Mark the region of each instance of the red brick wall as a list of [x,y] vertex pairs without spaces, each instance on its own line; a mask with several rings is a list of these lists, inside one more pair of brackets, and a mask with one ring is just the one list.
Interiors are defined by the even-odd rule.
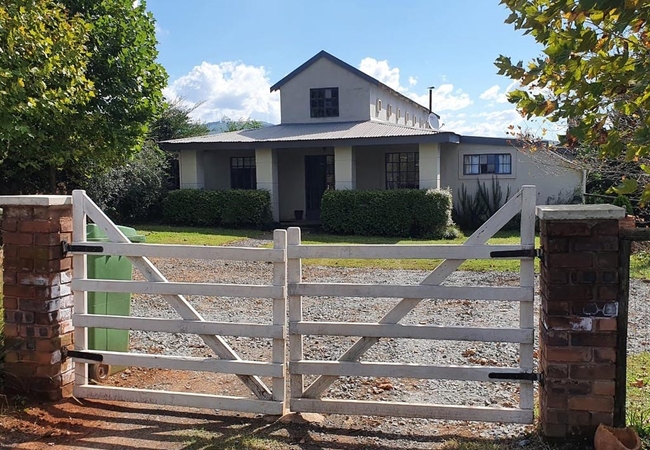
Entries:
[[540,369],[545,377],[545,383],[540,388],[540,419],[543,432],[550,437],[563,437],[571,435],[591,436],[600,422],[611,426],[613,421],[615,386],[617,326],[617,317],[603,317],[601,313],[590,315],[585,313],[585,306],[603,308],[604,304],[618,301],[620,276],[619,269],[619,220],[551,221],[541,220],[541,245],[543,252],[540,285],[542,304],[540,316]]
[[4,330],[7,353],[5,357],[6,389],[10,392],[32,394],[49,399],[57,399],[72,392],[74,373],[71,360],[61,362],[61,347],[73,345],[72,320],[73,297],[70,287],[72,263],[72,257],[62,257],[61,240],[71,241],[72,223],[72,206],[4,206],[2,224],[4,248]]

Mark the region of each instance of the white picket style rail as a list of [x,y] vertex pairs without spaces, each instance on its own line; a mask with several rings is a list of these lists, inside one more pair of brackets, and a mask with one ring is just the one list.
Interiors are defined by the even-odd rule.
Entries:
[[[494,371],[510,374],[532,373],[534,333],[533,306],[534,266],[533,257],[510,257],[521,260],[520,285],[515,287],[440,286],[467,259],[489,259],[494,251],[533,250],[536,191],[534,185],[524,187],[462,245],[302,245],[299,227],[275,231],[273,249],[144,244],[130,243],[128,239],[81,190],[73,193],[73,245],[84,245],[87,215],[105,232],[111,242],[101,242],[102,251],[91,254],[127,256],[148,281],[93,280],[87,278],[86,253],[74,253],[74,276],[72,282],[75,299],[73,322],[75,329],[75,349],[88,352],[87,327],[198,334],[219,358],[151,355],[91,350],[102,355],[106,364],[236,374],[257,398],[108,387],[88,384],[87,360],[77,359],[74,395],[78,397],[166,404],[280,415],[285,411],[418,417],[441,419],[533,423],[533,382],[520,380],[520,403],[518,408],[499,408],[411,403],[321,399],[331,384],[340,376],[396,377],[477,381],[495,381],[487,376]],[[446,366],[376,362],[359,362],[360,357],[382,338],[395,338],[519,343],[520,347],[520,367]],[[327,283],[310,283],[302,281],[302,258],[405,259],[441,259],[445,260],[418,285]],[[518,328],[456,327],[399,324],[400,320],[425,299],[463,299],[519,302],[520,319]],[[264,261],[273,263],[273,280],[269,285],[168,282],[147,257]],[[303,296],[331,297],[394,298],[402,299],[378,322],[323,322],[303,320]],[[205,321],[182,295],[272,298],[272,325]],[[87,291],[160,294],[180,315],[181,319],[163,319],[87,314]],[[304,335],[351,336],[360,338],[335,361],[305,360],[303,342]],[[273,339],[272,356],[269,362],[243,361],[221,336],[241,336]],[[486,241],[521,211],[521,241],[519,245],[487,245]],[[318,376],[308,387],[304,385],[305,375]],[[269,388],[259,377],[271,377],[273,384]],[[287,355],[286,335],[290,343]]]

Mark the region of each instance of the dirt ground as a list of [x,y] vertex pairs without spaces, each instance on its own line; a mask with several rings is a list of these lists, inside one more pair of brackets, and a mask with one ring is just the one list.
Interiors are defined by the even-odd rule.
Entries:
[[[415,419],[397,420],[390,418],[339,416],[316,417],[309,423],[284,423],[275,417],[219,411],[79,399],[73,398],[50,404],[31,404],[0,416],[0,449],[155,449],[160,450],[175,449],[281,449],[354,449],[399,449],[434,448],[457,449],[459,442],[471,443],[473,448],[481,448],[497,441],[500,446],[488,448],[542,448],[534,435],[527,433],[494,440],[484,436],[496,425],[486,424],[431,421],[425,426]],[[203,374],[134,368],[110,377],[106,384],[124,387],[153,388],[164,385],[165,389],[192,392],[206,391],[205,386],[216,386],[228,395],[245,395],[245,388],[236,378],[215,374]]]

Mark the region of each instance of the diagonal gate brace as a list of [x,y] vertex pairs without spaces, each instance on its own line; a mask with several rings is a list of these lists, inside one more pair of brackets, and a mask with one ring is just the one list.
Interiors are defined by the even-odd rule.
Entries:
[[[465,241],[462,245],[484,245],[493,233],[499,230],[511,220],[521,209],[523,191],[520,191],[510,199],[498,212],[489,219]],[[419,284],[424,285],[438,286],[466,260],[452,260],[448,259],[442,263]],[[387,313],[378,323],[383,324],[396,324],[420,303],[423,299],[412,299],[404,298]],[[375,337],[362,337],[345,352],[338,360],[343,361],[356,361],[367,351],[380,340]],[[304,391],[303,397],[316,399],[320,397],[331,384],[337,380],[339,376],[321,375]]]
[[[104,230],[111,241],[123,243],[130,243],[129,239],[120,231],[94,202],[81,191],[76,191],[72,194],[81,195],[87,212],[94,222]],[[202,317],[182,295],[168,295],[162,296],[179,314],[185,320],[205,321]],[[199,335],[204,342],[212,349],[219,358],[229,360],[242,360],[222,337],[213,335]],[[128,256],[132,263],[149,281],[162,282],[168,282],[163,274],[145,257],[138,257]],[[237,375],[240,379],[253,393],[258,398],[264,400],[272,400],[272,394],[270,390],[258,376],[246,375]],[[77,201],[76,196],[72,201]]]

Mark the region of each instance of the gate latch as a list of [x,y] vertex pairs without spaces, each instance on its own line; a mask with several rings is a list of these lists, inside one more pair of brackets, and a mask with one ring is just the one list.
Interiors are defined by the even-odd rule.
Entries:
[[512,250],[494,251],[490,252],[490,258],[516,258],[525,257],[536,258],[534,257],[541,258],[542,256],[541,249],[524,249],[520,250]]
[[76,358],[93,361],[99,362],[103,362],[103,355],[95,353],[75,350],[71,350],[66,347],[61,347],[61,360],[64,361],[69,357],[72,358]]
[[543,373],[535,373],[525,372],[517,373],[495,372],[488,373],[488,378],[498,380],[528,381],[539,382],[543,387],[544,383]]
[[69,252],[96,253],[100,253],[104,251],[104,247],[97,245],[73,245],[68,243],[67,241],[63,240],[61,244],[63,252],[63,257],[67,256],[68,251]]

